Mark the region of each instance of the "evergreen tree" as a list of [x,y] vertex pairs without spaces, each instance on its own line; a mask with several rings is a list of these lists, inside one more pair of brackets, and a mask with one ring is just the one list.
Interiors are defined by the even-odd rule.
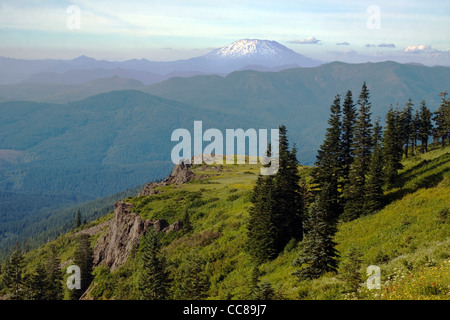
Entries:
[[421,149],[422,153],[424,153],[428,152],[428,141],[431,134],[433,128],[431,120],[432,114],[430,110],[426,107],[426,103],[425,101],[421,101],[421,105],[419,114],[420,118],[419,136],[421,143]]
[[49,300],[63,300],[63,289],[62,285],[63,279],[63,275],[62,271],[60,267],[60,260],[58,257],[56,248],[54,244],[50,245],[50,250],[48,254],[46,266],[47,270],[46,283],[47,281],[47,288],[45,298]]
[[402,165],[401,161],[403,153],[402,144],[402,138],[400,134],[399,116],[398,112],[394,111],[391,107],[386,115],[386,128],[384,133],[383,142],[383,146],[384,172],[386,185],[389,189],[396,180],[398,176],[398,170],[402,169]]
[[441,103],[438,110],[435,111],[434,120],[436,124],[436,136],[441,139],[442,146],[446,146],[445,145],[446,138],[450,144],[450,101],[447,97],[447,91],[441,93]]
[[33,289],[32,278],[32,274],[28,273],[25,273],[22,280],[22,286],[20,294],[20,300],[34,300],[33,297]]
[[366,187],[366,193],[365,197],[364,210],[365,214],[369,214],[374,212],[378,210],[382,207],[383,201],[383,187],[384,183],[383,170],[383,153],[381,145],[381,141],[382,129],[379,124],[379,120],[377,119],[374,126],[373,136],[372,138],[374,147],[371,158],[367,180]]
[[142,259],[142,271],[139,278],[138,288],[142,299],[145,300],[167,300],[169,297],[169,288],[170,284],[168,274],[166,270],[165,261],[161,254],[161,246],[159,234],[152,228],[150,228],[144,238],[144,245]]
[[93,252],[90,243],[90,236],[85,234],[78,237],[79,244],[75,252],[74,257],[74,264],[80,268],[81,278],[81,290],[73,289],[71,293],[71,300],[78,300],[87,289],[92,281],[93,257]]
[[336,225],[330,222],[330,214],[326,209],[326,205],[320,195],[311,206],[307,217],[304,224],[305,230],[305,237],[302,243],[302,251],[299,258],[294,260],[293,265],[299,268],[293,274],[300,280],[315,279],[327,272],[336,272],[337,268],[337,263],[338,253],[335,248],[336,244],[333,240],[336,230]]
[[340,188],[344,189],[346,184],[348,183],[349,177],[350,168],[353,161],[354,153],[354,146],[353,142],[354,136],[354,131],[356,116],[356,110],[354,105],[351,91],[347,91],[345,99],[343,103],[342,118],[342,124],[340,144],[341,154],[341,166],[342,170],[341,174],[342,182],[341,181],[342,187]]
[[410,137],[412,148],[413,155],[416,155],[417,153],[417,141],[419,138],[420,118],[418,110],[415,110],[415,111],[412,122],[411,133]]
[[357,102],[359,106],[357,118],[354,131],[354,159],[349,171],[349,182],[344,186],[343,195],[345,203],[342,218],[345,221],[349,221],[358,217],[362,214],[364,207],[366,176],[368,172],[370,163],[370,159],[373,146],[372,141],[372,134],[371,113],[370,111],[371,105],[369,101],[369,93],[366,85],[364,81],[362,88],[361,93]]
[[81,225],[81,212],[78,210],[76,214],[76,228],[80,227]]
[[29,299],[32,300],[46,300],[47,298],[48,286],[49,284],[47,280],[47,270],[43,264],[39,264],[31,275],[30,274],[28,285],[30,294]]
[[274,205],[273,192],[273,176],[264,176],[260,175],[258,178],[252,194],[251,200],[252,204],[249,211],[250,217],[247,227],[247,232],[248,236],[247,241],[247,248],[253,260],[258,264],[276,257],[275,238],[275,228],[272,220],[273,216]]
[[188,256],[186,263],[182,271],[182,281],[180,287],[181,291],[180,298],[186,300],[201,300],[206,298],[210,285],[209,278],[205,270],[205,261],[197,253],[193,253]]
[[345,282],[347,289],[351,292],[357,292],[360,285],[363,281],[361,273],[362,261],[362,254],[356,247],[351,247],[340,267],[339,274],[340,278]]
[[187,207],[186,207],[182,220],[182,227],[185,234],[191,232],[193,229],[190,219],[190,217],[189,212]]
[[6,263],[3,272],[2,283],[3,281],[3,286],[7,288],[7,292],[10,300],[20,300],[23,298],[22,294],[22,290],[24,286],[24,277],[23,273],[24,263],[24,259],[23,254],[20,248],[16,244],[16,248]]
[[413,115],[412,116],[413,106],[414,106],[411,99],[410,98],[406,104],[405,108],[402,109],[399,116],[400,126],[400,135],[402,139],[402,144],[404,148],[404,153],[405,157],[408,157],[409,146],[411,133],[412,129]]
[[250,299],[252,300],[256,300],[259,295],[259,285],[260,271],[257,265],[252,270],[251,282],[250,293]]
[[256,295],[254,296],[254,300],[261,300],[265,301],[269,300],[273,300],[275,296],[275,291],[272,286],[272,284],[268,281],[264,281],[257,286]]
[[290,152],[286,128],[283,124],[279,129],[280,134],[279,143],[279,167],[278,171],[274,177],[273,197],[274,203],[272,215],[272,219],[275,235],[275,247],[277,253],[281,252],[289,241],[293,238],[300,241],[303,237],[302,222],[303,204],[302,193],[300,185],[300,178],[298,172],[298,163],[295,146]]
[[325,185],[327,186],[327,210],[334,213],[332,215],[334,219],[337,219],[341,212],[339,200],[340,196],[339,184],[342,171],[341,168],[342,163],[341,134],[341,123],[340,118],[341,114],[340,101],[340,95],[337,95],[330,109],[331,115],[328,122],[329,126],[327,129],[325,139],[318,152],[316,164],[315,176],[316,184],[317,182],[322,190]]

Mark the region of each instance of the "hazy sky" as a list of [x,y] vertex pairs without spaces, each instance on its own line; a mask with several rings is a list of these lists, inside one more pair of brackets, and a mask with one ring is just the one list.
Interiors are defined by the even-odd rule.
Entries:
[[20,0],[0,0],[0,56],[34,59],[41,58],[59,58],[70,59],[84,54],[98,59],[119,60],[131,59],[172,60],[198,56],[242,38],[250,38],[275,40],[304,55],[325,60],[342,60],[352,62],[379,59],[415,60],[419,61],[442,53],[450,54],[450,0],[402,1],[370,1],[358,0],[342,1],[324,0],[320,1],[282,0],[273,1],[259,0],[214,1],[210,0],[183,1],[179,0],[122,1],[114,0],[75,0],[71,1],[57,0],[24,1]]

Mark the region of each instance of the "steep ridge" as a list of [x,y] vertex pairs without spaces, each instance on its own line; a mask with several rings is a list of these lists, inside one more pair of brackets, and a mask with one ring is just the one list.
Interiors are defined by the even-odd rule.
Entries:
[[[259,165],[220,165],[195,165],[188,168],[197,177],[204,175],[206,179],[192,179],[185,183],[154,186],[161,192],[124,199],[116,203],[114,212],[81,229],[62,236],[55,242],[64,267],[70,264],[76,245],[77,233],[86,232],[91,233],[95,259],[94,281],[83,299],[136,299],[135,285],[139,274],[140,255],[139,250],[140,238],[150,226],[162,232],[163,253],[169,262],[169,270],[177,281],[181,281],[186,266],[192,256],[200,256],[205,262],[205,271],[210,279],[208,298],[221,299],[230,298],[247,299],[253,265],[245,250],[248,210],[250,206],[249,197],[259,172]],[[389,201],[385,208],[376,213],[339,225],[336,239],[341,257],[345,257],[353,246],[357,245],[362,252],[363,266],[376,264],[381,268],[383,291],[362,291],[359,299],[389,299],[397,297],[403,299],[445,298],[448,294],[449,278],[448,248],[450,193],[450,147],[445,147],[404,161],[405,168],[401,171],[398,183],[386,195]],[[315,281],[297,282],[291,273],[296,269],[291,265],[301,249],[301,243],[285,250],[279,257],[260,266],[261,280],[271,283],[281,299],[352,299],[356,297],[346,295],[343,281],[339,275],[327,274]],[[26,261],[31,269],[44,257],[49,247],[44,246],[27,254]],[[187,209],[193,229],[186,233],[180,223]],[[311,167],[299,167],[300,174],[307,179],[311,175]],[[404,292],[398,292],[397,287],[405,288]],[[420,285],[413,279],[421,279]]]

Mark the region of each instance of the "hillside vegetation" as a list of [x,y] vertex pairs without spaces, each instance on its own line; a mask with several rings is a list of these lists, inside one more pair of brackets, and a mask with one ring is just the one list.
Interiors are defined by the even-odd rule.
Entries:
[[[292,274],[295,270],[292,263],[298,256],[302,243],[291,242],[277,258],[260,265],[259,283],[273,289],[272,299],[450,299],[450,228],[448,214],[450,207],[450,146],[408,158],[404,162],[397,183],[386,194],[388,201],[386,206],[374,214],[363,216],[352,221],[339,223],[335,238],[340,257],[339,272],[326,274],[315,280],[299,281]],[[184,219],[187,209],[192,230],[171,231],[162,237],[162,252],[166,258],[173,284],[171,293],[175,299],[184,299],[182,286],[194,263],[200,265],[198,277],[208,279],[205,299],[248,299],[251,295],[254,266],[246,250],[247,228],[251,193],[259,173],[259,165],[224,165],[219,169],[213,169],[218,166],[193,166],[196,176],[203,175],[201,180],[192,180],[185,184],[158,187],[162,193],[146,196],[139,196],[125,199],[136,207],[132,210],[144,219],[165,219],[170,223]],[[137,283],[139,278],[141,247],[134,250],[126,264],[111,272],[106,266],[96,266],[93,273],[95,277],[85,298],[98,299],[138,299]],[[64,270],[70,264],[77,246],[77,234],[83,229],[88,229],[112,219],[112,213],[54,240]],[[361,275],[357,293],[347,289],[349,281],[344,268],[354,247],[361,253],[357,269]],[[368,290],[363,283],[367,280],[366,269],[369,265],[378,265],[381,270],[381,289]],[[27,253],[25,261],[29,272],[46,258],[50,243],[38,249]],[[300,175],[309,184],[312,167],[299,166]],[[104,229],[91,238],[93,247]]]

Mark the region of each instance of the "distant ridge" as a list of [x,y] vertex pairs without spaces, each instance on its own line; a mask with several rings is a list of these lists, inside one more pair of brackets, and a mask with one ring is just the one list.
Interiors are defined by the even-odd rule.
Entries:
[[114,61],[99,60],[83,55],[71,60],[46,59],[42,60],[29,60],[0,57],[0,84],[14,84],[20,82],[71,84],[80,83],[80,79],[92,80],[114,76],[128,77],[148,84],[159,82],[175,76],[180,77],[187,77],[202,74],[212,74],[225,75],[243,69],[249,69],[262,70],[266,68],[274,68],[278,71],[291,67],[313,67],[322,64],[323,62],[306,57],[286,47],[275,41],[254,39],[241,39],[223,47],[218,48],[205,55],[189,59],[163,62],[150,61],[146,59],[133,59],[121,62]]

